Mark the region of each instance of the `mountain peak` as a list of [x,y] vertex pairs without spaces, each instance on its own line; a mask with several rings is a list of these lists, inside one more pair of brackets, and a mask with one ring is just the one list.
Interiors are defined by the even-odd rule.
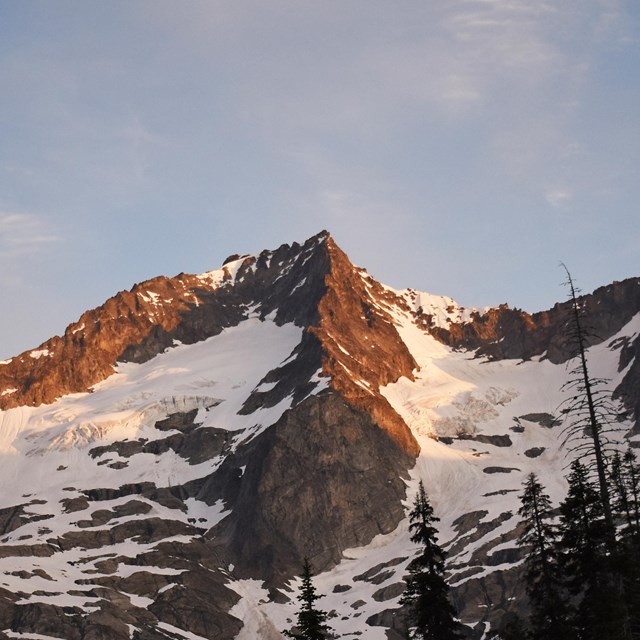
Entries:
[[[232,254],[219,269],[198,275],[163,276],[137,284],[84,314],[62,334],[0,366],[0,466],[3,587],[0,591],[0,633],[87,639],[154,640],[171,636],[232,640],[278,636],[295,603],[292,580],[306,556],[320,572],[338,634],[371,638],[396,637],[404,616],[399,600],[414,549],[406,516],[407,499],[423,478],[439,520],[439,531],[447,545],[451,583],[461,618],[475,640],[499,631],[506,612],[517,611],[523,601],[517,511],[522,478],[542,468],[558,501],[565,458],[556,411],[567,372],[557,340],[563,334],[564,305],[534,316],[504,307],[478,312],[462,309],[449,298],[386,287],[354,265],[325,230],[310,239],[252,255]],[[588,353],[600,374],[612,376],[612,398],[627,414],[619,416],[633,443],[638,444],[640,359],[640,282],[627,280],[587,296],[583,303],[603,340]]]
[[354,268],[325,229],[303,243],[284,244],[274,250],[265,250],[256,255],[235,254],[227,258],[219,269],[198,275],[180,274],[172,278],[161,276],[136,284],[128,291],[121,291],[100,306],[84,313],[78,321],[69,325],[62,336],[55,336],[35,349],[23,353],[0,364],[0,408],[49,403],[66,394],[86,391],[115,372],[116,362],[144,362],[178,343],[190,344],[209,338],[253,315],[264,319],[270,317],[279,325],[291,322],[303,328],[319,322],[319,303],[326,292],[329,273],[337,268],[343,276]]

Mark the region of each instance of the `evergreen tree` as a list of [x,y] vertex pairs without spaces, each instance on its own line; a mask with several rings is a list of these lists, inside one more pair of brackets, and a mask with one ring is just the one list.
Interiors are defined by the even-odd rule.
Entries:
[[297,615],[297,621],[293,629],[283,631],[285,636],[302,640],[324,640],[333,636],[330,628],[326,623],[327,617],[327,613],[316,608],[315,603],[321,596],[318,595],[312,581],[312,567],[307,557],[303,562],[302,583],[298,599],[301,605]]
[[619,579],[620,590],[625,602],[629,621],[629,632],[632,638],[640,638],[640,518],[638,497],[640,476],[640,469],[633,451],[630,447],[623,457],[618,452],[612,461],[611,470],[612,498],[612,508],[619,527],[619,539],[616,552],[611,558],[612,566]]
[[619,530],[623,538],[632,536],[636,529],[636,515],[633,502],[633,495],[630,489],[630,485],[627,472],[627,467],[618,451],[611,460],[610,476],[612,491],[612,509],[614,514],[620,522],[619,525]]
[[449,599],[449,589],[444,577],[445,553],[437,543],[437,532],[433,524],[438,521],[427,498],[423,483],[420,482],[413,509],[410,513],[410,523],[411,541],[422,546],[419,555],[412,560],[408,567],[409,572],[406,589],[401,599],[401,603],[409,608],[409,620],[412,626],[408,637],[421,640],[456,640],[461,637],[459,633],[459,624],[455,619],[455,611]]
[[522,519],[523,529],[518,545],[528,548],[525,563],[525,578],[532,609],[530,622],[532,630],[531,635],[532,640],[568,640],[571,636],[571,628],[567,621],[569,616],[559,576],[556,550],[554,545],[557,537],[555,528],[551,522],[553,517],[551,503],[536,475],[531,473],[524,484],[524,491],[520,497],[522,505],[518,512]]
[[627,505],[629,513],[629,521],[628,532],[629,536],[635,539],[636,546],[640,543],[640,467],[635,452],[629,447],[623,458],[622,463],[623,481],[625,485],[627,497]]
[[640,517],[638,512],[640,508],[640,466],[638,463],[637,457],[630,445],[623,458],[628,490],[634,514],[635,527],[640,530]]
[[600,493],[589,477],[588,469],[579,461],[573,461],[568,479],[569,489],[566,499],[561,505],[561,531],[560,548],[562,552],[562,566],[567,586],[577,605],[573,619],[573,626],[580,640],[622,640],[630,638],[627,608],[622,593],[619,576],[612,566],[612,558],[608,552],[609,535]]

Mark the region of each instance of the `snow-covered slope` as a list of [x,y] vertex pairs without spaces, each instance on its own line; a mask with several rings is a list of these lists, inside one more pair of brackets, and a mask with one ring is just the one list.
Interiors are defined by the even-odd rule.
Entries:
[[[440,521],[440,540],[449,552],[449,572],[459,613],[475,638],[491,637],[505,612],[524,606],[516,539],[518,496],[527,473],[539,472],[556,502],[566,490],[563,477],[571,455],[563,446],[558,411],[569,369],[558,334],[560,308],[531,317],[510,309],[467,311],[447,297],[385,287],[350,263],[326,232],[302,244],[229,260],[220,271],[142,283],[83,316],[60,337],[1,365],[0,398],[17,397],[0,414],[0,638],[143,640],[216,638],[245,640],[279,638],[296,615],[296,574],[304,555],[321,571],[316,580],[333,628],[344,638],[402,638],[404,620],[398,605],[406,569],[413,553],[406,516],[419,480],[423,480]],[[595,376],[607,377],[622,415],[621,430],[637,442],[636,414],[640,312],[636,281],[613,285],[592,296],[606,339],[588,349],[590,365]]]
[[[203,429],[211,428],[229,431],[229,451],[275,422],[290,405],[290,397],[273,407],[256,410],[249,421],[237,415],[243,403],[273,365],[286,360],[300,341],[302,330],[290,324],[279,327],[270,321],[253,318],[195,345],[180,345],[143,364],[120,364],[116,373],[89,392],[67,396],[48,406],[14,408],[0,413],[0,478],[3,513],[18,508],[22,525],[11,531],[16,514],[11,513],[2,540],[3,550],[31,550],[27,557],[0,557],[0,586],[21,597],[15,603],[44,603],[91,613],[100,598],[77,586],[84,581],[91,583],[89,576],[103,572],[95,566],[109,557],[118,557],[116,572],[123,578],[136,569],[123,564],[157,545],[145,539],[135,540],[140,533],[130,525],[154,518],[174,523],[174,530],[160,539],[188,541],[203,533],[192,525],[209,529],[226,514],[222,500],[210,505],[192,498],[183,501],[178,508],[138,495],[133,506],[130,495],[105,496],[99,500],[99,510],[110,517],[88,521],[85,509],[75,510],[87,500],[87,493],[99,487],[103,494],[126,485],[151,482],[160,487],[178,486],[208,475],[222,462],[221,454],[196,462],[170,447],[153,450],[151,446],[181,432],[175,429],[159,431],[154,424],[170,415],[197,412],[193,421]],[[148,451],[131,456],[114,451],[94,456],[96,445],[143,441]],[[104,532],[104,526],[122,531],[115,539],[98,540],[91,537],[73,539],[74,532],[97,529]],[[181,571],[164,567],[146,566],[145,573],[158,576],[179,575]],[[147,607],[149,599],[129,593],[132,606]]]

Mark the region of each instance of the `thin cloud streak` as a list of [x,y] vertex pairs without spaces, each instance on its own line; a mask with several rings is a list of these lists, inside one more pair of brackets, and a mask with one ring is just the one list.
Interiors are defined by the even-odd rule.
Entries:
[[558,208],[562,207],[568,204],[572,199],[573,195],[569,190],[561,188],[553,188],[548,190],[545,194],[545,198],[549,204],[553,207]]
[[62,238],[49,230],[49,224],[41,218],[33,214],[10,212],[0,212],[0,258],[4,259],[37,254],[50,245],[61,242]]

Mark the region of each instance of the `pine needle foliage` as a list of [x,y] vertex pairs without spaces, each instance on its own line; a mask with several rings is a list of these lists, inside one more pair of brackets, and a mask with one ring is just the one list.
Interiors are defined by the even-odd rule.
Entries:
[[297,621],[293,628],[282,632],[287,637],[302,640],[322,640],[335,637],[326,622],[328,614],[315,606],[316,601],[321,597],[317,593],[312,580],[313,574],[311,565],[308,558],[304,558],[301,589],[297,598],[300,603],[300,608],[297,614]]
[[635,452],[629,447],[624,455],[616,454],[612,461],[610,474],[612,489],[612,506],[618,529],[617,553],[611,557],[612,567],[618,578],[618,589],[625,601],[629,638],[640,638],[640,468]]
[[620,528],[620,533],[623,539],[633,539],[640,547],[640,467],[635,452],[629,447],[623,456],[617,452],[612,461],[610,474],[612,487],[614,512],[620,514],[623,522]]
[[554,516],[550,499],[535,473],[531,473],[523,485],[523,492],[520,497],[521,507],[518,512],[522,522],[522,533],[517,544],[527,549],[525,564],[525,578],[532,611],[530,620],[532,640],[570,640],[573,636],[568,622],[569,612],[560,577],[558,558],[556,547],[557,531],[553,523]]
[[581,593],[594,582],[602,569],[602,564],[606,554],[606,528],[600,496],[590,477],[587,468],[577,459],[571,465],[571,471],[568,477],[569,488],[567,496],[561,505],[561,535],[560,544],[565,572],[569,577],[566,584],[574,595]]
[[568,479],[569,487],[567,496],[561,505],[561,531],[560,546],[565,582],[577,605],[572,618],[573,627],[580,640],[630,640],[628,610],[622,587],[622,577],[613,564],[619,549],[614,549],[614,554],[608,552],[610,538],[600,494],[595,483],[590,479],[588,469],[579,461],[573,461]]
[[409,608],[408,618],[412,626],[409,632],[409,638],[421,640],[456,640],[460,639],[459,624],[455,618],[455,611],[449,599],[449,589],[444,577],[445,569],[445,553],[437,543],[437,531],[434,524],[440,520],[435,516],[426,494],[424,486],[421,480],[410,516],[411,541],[421,546],[420,552],[408,566],[409,575],[406,580],[407,586],[400,602]]

